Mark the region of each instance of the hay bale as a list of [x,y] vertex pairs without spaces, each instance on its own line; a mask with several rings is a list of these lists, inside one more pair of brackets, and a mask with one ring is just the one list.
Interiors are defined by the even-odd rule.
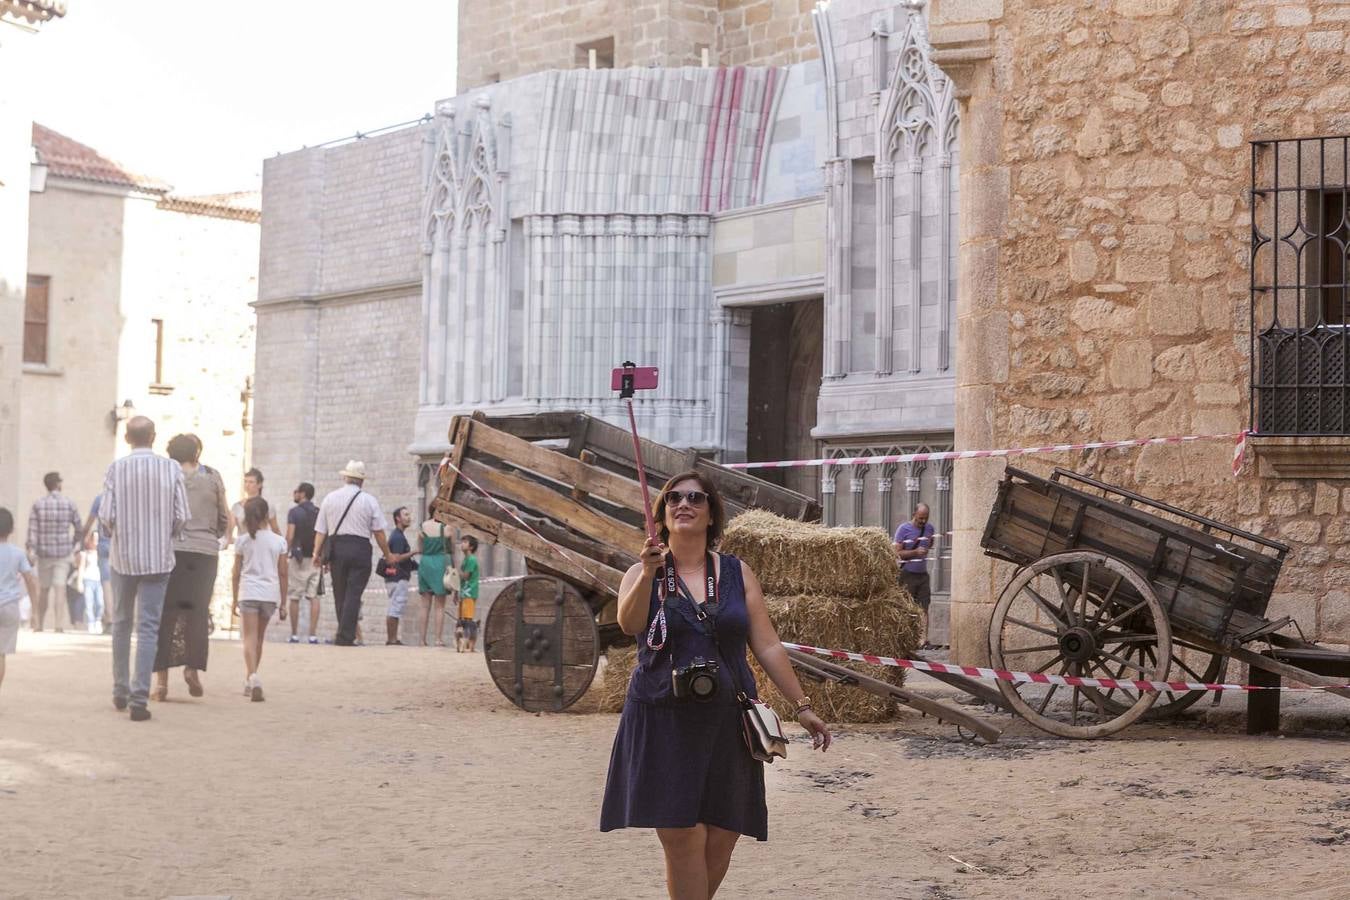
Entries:
[[[888,656],[911,658],[919,642],[919,610],[904,589],[894,585],[862,600],[816,595],[766,596],[767,609],[781,640],[833,649],[858,650]],[[828,721],[858,723],[882,722],[894,717],[894,703],[858,688],[803,679],[803,688],[810,694],[819,714]],[[751,657],[751,663],[762,699],[787,721],[793,719],[793,706],[779,692]],[[850,662],[840,663],[867,675],[901,686],[906,670]]]
[[636,666],[637,647],[611,647],[605,654],[607,661],[598,686],[595,712],[618,713],[622,711],[631,674]]
[[724,530],[719,549],[743,559],[757,575],[767,595],[789,596],[807,594],[834,597],[863,598],[892,590],[898,581],[896,560],[891,538],[879,528],[836,528],[790,520],[762,510],[749,510],[734,518]]

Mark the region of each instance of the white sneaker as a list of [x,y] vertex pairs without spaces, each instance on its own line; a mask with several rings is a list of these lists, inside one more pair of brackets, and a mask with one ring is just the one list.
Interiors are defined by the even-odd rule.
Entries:
[[262,702],[264,698],[260,679],[255,672],[251,678],[250,689],[249,694],[253,702]]

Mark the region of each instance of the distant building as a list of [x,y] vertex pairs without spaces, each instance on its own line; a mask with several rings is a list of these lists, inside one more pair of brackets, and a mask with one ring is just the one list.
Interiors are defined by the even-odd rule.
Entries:
[[32,107],[31,93],[26,86],[43,78],[38,31],[65,14],[66,4],[63,0],[0,0],[0,82],[8,87],[0,92],[0,233],[4,239],[0,241],[0,505],[18,512],[20,389],[22,378],[22,342],[27,261],[29,186],[40,186],[46,171],[34,161],[31,139]]
[[41,491],[43,472],[59,469],[65,480],[65,492],[85,510],[100,488],[108,462],[128,450],[121,438],[121,423],[132,414],[148,414],[156,423],[161,443],[177,432],[196,432],[205,444],[204,462],[220,470],[233,499],[240,494],[247,461],[254,332],[251,302],[256,295],[259,208],[257,193],[178,197],[163,181],[133,172],[87,146],[36,123],[31,140],[37,161],[47,170],[45,184],[31,194],[23,340],[22,401],[17,493],[21,529],[26,526],[26,509]]

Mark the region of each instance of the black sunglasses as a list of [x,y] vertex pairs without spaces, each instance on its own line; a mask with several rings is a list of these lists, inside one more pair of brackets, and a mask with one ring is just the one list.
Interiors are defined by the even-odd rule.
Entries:
[[672,508],[678,507],[686,499],[691,507],[700,507],[707,501],[708,495],[705,491],[693,490],[685,492],[671,490],[666,493],[665,497],[667,507]]

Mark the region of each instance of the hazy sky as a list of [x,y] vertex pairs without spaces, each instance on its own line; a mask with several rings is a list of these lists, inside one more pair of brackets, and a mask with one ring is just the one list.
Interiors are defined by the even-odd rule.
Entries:
[[34,119],[142,173],[166,180],[180,193],[208,193],[256,188],[264,157],[414,118],[432,110],[435,100],[455,94],[457,0],[407,0],[394,4],[346,0],[72,0],[65,18],[46,24],[34,42],[34,65],[25,86],[35,92]]

